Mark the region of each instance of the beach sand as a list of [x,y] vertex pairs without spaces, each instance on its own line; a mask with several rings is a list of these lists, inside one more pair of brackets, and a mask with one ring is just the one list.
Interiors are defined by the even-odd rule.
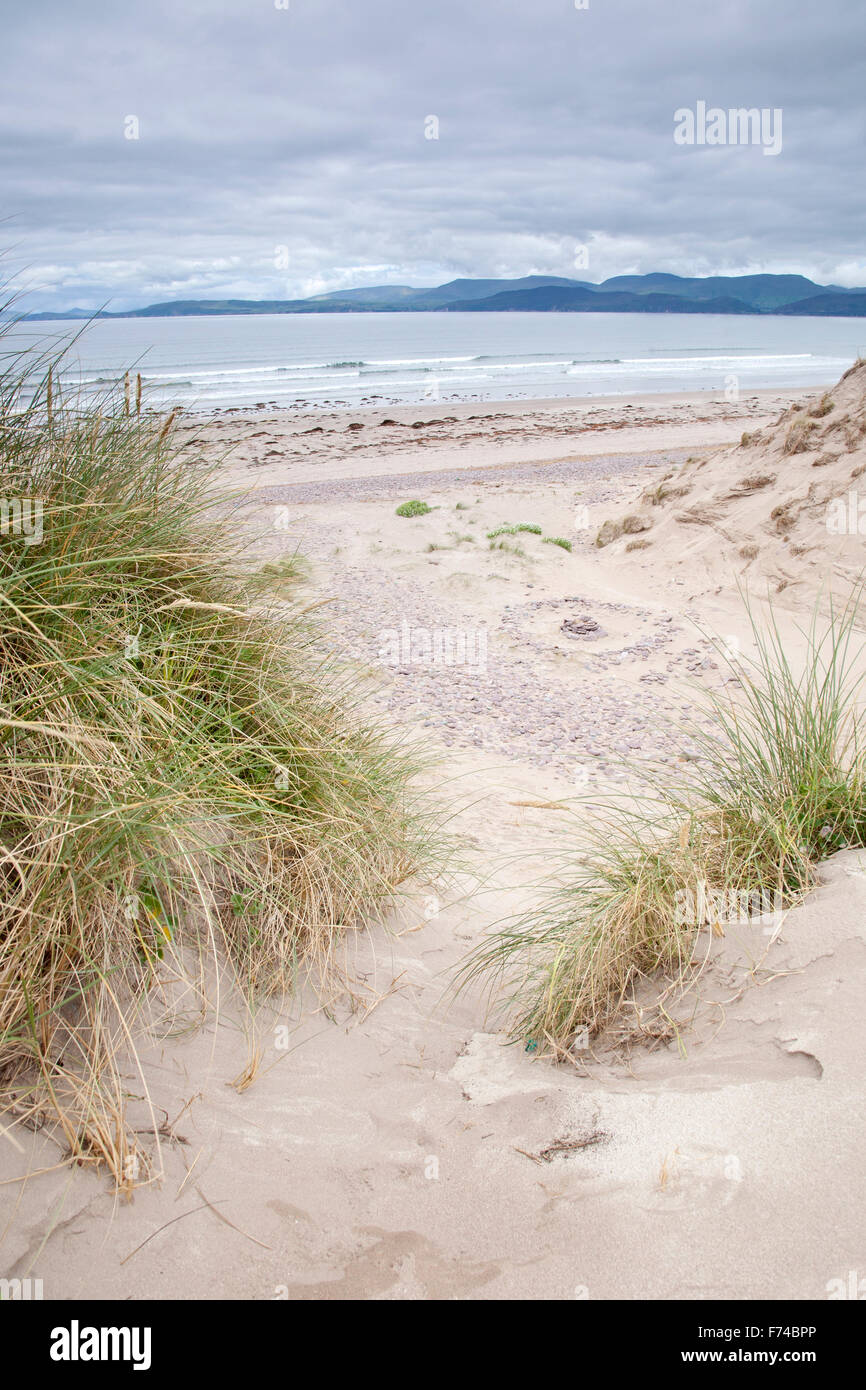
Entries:
[[[831,1281],[866,1272],[861,1084],[866,968],[866,853],[846,852],[824,866],[822,887],[780,923],[735,928],[705,944],[711,961],[676,1016],[689,1022],[677,1036],[633,1036],[623,1051],[606,1042],[561,1067],[534,1060],[521,1043],[509,1046],[479,992],[449,993],[458,964],[495,923],[534,900],[562,842],[580,834],[580,798],[627,787],[639,761],[687,759],[696,688],[717,688],[728,677],[712,637],[748,653],[750,633],[734,584],[699,566],[680,565],[673,540],[657,552],[594,545],[598,528],[683,463],[770,425],[795,397],[775,391],[732,402],[718,396],[421,408],[311,416],[225,412],[212,423],[184,421],[190,450],[231,451],[218,473],[257,566],[307,555],[309,602],[323,602],[324,640],[365,672],[367,713],[424,740],[436,762],[428,775],[465,850],[450,882],[416,885],[385,924],[346,936],[351,995],[323,1006],[310,991],[258,1018],[259,1074],[247,1089],[230,1085],[247,1063],[244,1020],[230,1002],[195,1032],[153,1043],[143,1065],[154,1108],[140,1117],[155,1176],[126,1203],[99,1172],[70,1168],[45,1133],[0,1136],[3,1224],[0,1273],[41,1278],[48,1298],[575,1299],[826,1298]],[[450,665],[412,658],[436,649],[436,639],[466,657]],[[416,497],[433,509],[422,517],[399,518],[396,505]],[[797,600],[779,616],[795,651]],[[487,533],[520,522],[542,528],[493,540]]]

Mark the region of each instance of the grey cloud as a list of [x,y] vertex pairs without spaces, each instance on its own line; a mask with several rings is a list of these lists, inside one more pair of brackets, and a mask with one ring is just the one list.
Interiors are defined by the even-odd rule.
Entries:
[[[10,268],[23,266],[32,308],[110,303],[118,308],[170,297],[284,297],[375,280],[422,284],[462,275],[583,274],[592,279],[627,271],[799,270],[824,280],[866,284],[863,247],[864,19],[862,0],[759,0],[708,7],[691,0],[593,0],[584,12],[567,0],[448,0],[417,4],[393,0],[291,0],[287,13],[268,0],[160,0],[129,6],[82,0],[23,9],[4,0],[4,83],[0,98],[0,175]],[[785,145],[775,160],[755,148],[679,148],[673,143],[673,112],[700,99],[717,106],[782,107]],[[580,242],[590,246],[590,267],[576,273],[573,253]],[[125,116],[140,118],[141,139],[123,139]],[[439,117],[440,139],[424,140],[424,119]],[[275,247],[289,247],[289,270],[276,269]]]

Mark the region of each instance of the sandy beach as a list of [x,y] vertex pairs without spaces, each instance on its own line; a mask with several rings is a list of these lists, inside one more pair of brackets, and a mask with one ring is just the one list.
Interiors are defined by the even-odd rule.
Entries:
[[[386,922],[345,936],[350,994],[324,1001],[309,990],[256,1018],[257,1075],[249,1087],[232,1086],[248,1060],[247,1022],[230,1003],[185,1036],[155,1039],[141,1057],[153,1108],[142,1104],[138,1130],[152,1157],[152,1178],[124,1201],[100,1172],[66,1165],[55,1141],[20,1128],[0,1138],[1,1268],[7,1277],[43,1279],[46,1298],[435,1299],[822,1299],[864,1261],[861,990],[866,976],[866,851],[847,851],[828,862],[815,894],[771,927],[749,926],[706,941],[709,963],[666,1033],[611,1034],[564,1066],[536,1059],[520,1043],[506,1046],[500,1018],[476,987],[453,996],[454,971],[491,928],[533,900],[559,846],[578,837],[595,795],[630,787],[636,765],[688,761],[696,694],[728,680],[718,643],[748,651],[751,637],[731,566],[725,578],[670,539],[653,551],[641,529],[601,549],[595,539],[609,517],[637,511],[670,475],[774,424],[801,396],[773,390],[730,401],[722,394],[473,406],[431,405],[327,414],[223,411],[211,421],[180,420],[190,457],[205,449],[244,533],[250,565],[276,567],[298,552],[310,563],[303,594],[320,607],[324,643],[363,672],[365,713],[422,741],[433,759],[426,779],[446,805],[464,851],[449,881],[411,885]],[[796,652],[802,599],[780,592],[780,619]],[[431,511],[401,518],[395,508],[416,497]],[[809,472],[813,454],[790,465]]]
[[343,480],[460,468],[481,468],[634,452],[709,446],[734,441],[749,425],[759,428],[795,399],[797,393],[765,390],[729,400],[723,391],[648,395],[632,399],[591,397],[583,399],[485,402],[468,404],[453,402],[333,410],[275,410],[264,403],[252,411],[228,408],[187,425],[191,446],[200,441],[217,450],[231,450],[234,467],[256,469],[253,487],[339,478]]

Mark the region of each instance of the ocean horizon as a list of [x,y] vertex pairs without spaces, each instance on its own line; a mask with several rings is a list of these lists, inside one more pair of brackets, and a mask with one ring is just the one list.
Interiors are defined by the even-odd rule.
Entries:
[[835,380],[860,354],[866,329],[861,320],[844,318],[776,318],[759,316],[606,314],[392,313],[269,315],[96,320],[86,326],[18,323],[10,332],[11,341],[70,346],[60,375],[62,386],[91,399],[121,384],[125,371],[141,372],[145,406],[208,410],[267,405],[306,411],[379,408],[387,405],[624,396],[674,392],[808,388]]

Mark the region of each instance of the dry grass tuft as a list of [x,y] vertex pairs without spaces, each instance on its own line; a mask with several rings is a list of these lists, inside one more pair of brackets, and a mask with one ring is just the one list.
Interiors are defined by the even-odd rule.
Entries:
[[[768,897],[791,906],[814,884],[816,863],[843,848],[866,845],[866,762],[857,719],[861,679],[853,675],[863,652],[856,643],[860,590],[842,613],[833,612],[822,631],[817,606],[807,633],[808,653],[802,672],[793,672],[774,621],[763,631],[752,621],[758,656],[734,664],[739,694],[710,696],[711,731],[692,735],[699,755],[678,779],[664,768],[637,801],[606,799],[592,804],[594,831],[589,853],[567,854],[554,886],[538,908],[492,936],[469,958],[461,979],[484,977],[493,991],[506,990],[513,1037],[530,1040],[536,1050],[565,1058],[576,1041],[598,1033],[629,1008],[637,983],[662,971],[667,983],[659,992],[655,1011],[669,1025],[671,1003],[693,978],[707,952],[697,948],[702,927],[714,928],[715,903],[745,904],[762,916]],[[640,1016],[644,1026],[652,1011],[645,1007]]]
[[204,962],[221,962],[246,1000],[290,989],[303,971],[335,971],[342,934],[382,904],[430,855],[428,823],[408,802],[415,759],[358,721],[350,680],[322,657],[310,620],[290,588],[296,568],[279,568],[279,602],[240,564],[238,527],[213,508],[208,475],[189,459],[177,462],[172,419],[124,411],[118,400],[76,408],[61,401],[53,363],[51,410],[47,410],[47,364],[7,353],[0,377],[0,468],[5,499],[39,499],[42,538],[4,533],[0,554],[0,1106],[22,1118],[53,1119],[74,1159],[107,1163],[120,1187],[146,1179],[124,1120],[127,1076],[138,1035],[180,995],[186,1014],[204,1013]]
[[783,454],[790,455],[805,452],[814,447],[811,440],[812,433],[817,427],[817,421],[800,414],[787,431],[783,446]]

